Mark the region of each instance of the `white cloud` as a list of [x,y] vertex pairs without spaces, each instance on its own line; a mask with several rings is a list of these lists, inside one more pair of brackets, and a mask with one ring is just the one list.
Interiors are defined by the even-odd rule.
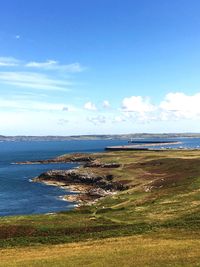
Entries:
[[52,60],[48,60],[43,62],[38,62],[34,61],[26,63],[25,66],[25,67],[41,69],[46,70],[55,70],[67,72],[81,72],[86,69],[79,64],[81,63],[75,63],[64,65],[60,64],[58,61]]
[[142,114],[154,111],[155,110],[155,106],[154,106],[150,103],[148,98],[144,98],[141,96],[133,96],[125,98],[124,98],[122,102],[122,110],[126,112],[133,112],[137,113]]
[[[50,70],[67,72],[72,73],[76,73],[84,71],[86,68],[79,63],[77,62],[69,64],[60,64],[60,62],[55,60],[48,60],[40,62],[41,61],[33,61],[27,62],[20,60],[17,59],[13,57],[0,57],[0,67],[21,67],[31,69],[45,70],[46,71]],[[16,35],[15,37],[16,39],[20,39],[20,35]]]
[[[142,131],[150,132],[157,131],[172,131],[176,132],[181,131],[199,131],[200,111],[200,93],[189,95],[180,92],[168,93],[157,105],[153,105],[149,99],[141,96],[133,96],[122,99],[121,108],[115,109],[97,109],[96,105],[90,101],[86,102],[84,106],[73,106],[73,102],[69,103],[69,98],[63,99],[57,95],[53,100],[51,95],[44,91],[40,92],[35,90],[31,92],[27,90],[27,92],[21,95],[11,95],[7,96],[0,95],[0,122],[2,133],[11,133],[15,134],[20,133],[39,134],[70,134],[107,133],[127,132]],[[39,75],[36,73],[32,76],[33,73],[28,72],[8,72],[0,72],[0,82],[6,82],[8,81],[16,83],[34,83],[34,80],[38,79],[38,85],[47,83],[47,85],[58,86],[63,89],[65,82],[54,79],[50,79],[48,75]],[[102,106],[102,102],[97,104]],[[53,84],[50,82],[53,80]]]
[[19,65],[20,64],[20,60],[18,60],[12,57],[0,57],[0,67],[14,67]]
[[48,76],[44,74],[28,72],[0,72],[0,82],[4,83],[5,84],[17,86],[19,87],[32,88],[44,90],[45,90],[68,91],[68,87],[72,84],[68,81],[60,80],[51,78]]
[[94,103],[90,102],[86,102],[84,105],[84,109],[92,111],[98,110],[97,109]]
[[174,93],[168,93],[160,103],[156,106],[151,104],[148,98],[144,98],[140,96],[133,96],[128,98],[124,98],[122,102],[122,110],[127,118],[136,120],[139,122],[163,121],[170,121],[184,119],[195,119],[200,118],[200,93],[192,95],[187,95],[181,92],[176,92]]
[[103,124],[106,123],[106,117],[104,116],[98,115],[98,116],[87,118],[87,120],[95,125],[99,124]]
[[6,84],[19,87],[31,88],[45,90],[69,91],[69,86],[73,84],[69,81],[69,76],[67,77],[67,73],[73,73],[82,72],[85,68],[78,63],[66,64],[61,64],[57,61],[53,60],[49,60],[42,62],[33,61],[31,62],[22,61],[12,57],[0,57],[0,69],[3,71],[0,71],[0,83]]
[[115,116],[113,122],[116,123],[125,122],[126,120],[124,117],[120,116]]
[[103,107],[105,108],[109,108],[110,106],[110,104],[108,100],[104,100],[103,103]]
[[160,116],[162,120],[177,119],[182,119],[180,118],[187,119],[194,119],[198,117],[200,117],[200,93],[199,93],[192,95],[187,95],[183,93],[179,92],[175,92],[177,93],[170,93],[165,96],[164,100],[160,103],[159,108],[161,109],[161,113]]

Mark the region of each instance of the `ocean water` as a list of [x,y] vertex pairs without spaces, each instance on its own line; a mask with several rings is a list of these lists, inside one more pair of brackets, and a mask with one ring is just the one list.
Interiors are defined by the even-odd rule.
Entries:
[[26,214],[38,214],[73,209],[74,204],[61,200],[60,197],[71,193],[57,187],[45,185],[41,183],[34,183],[30,182],[31,179],[48,170],[53,169],[70,169],[78,166],[78,164],[45,164],[23,165],[17,165],[12,163],[23,161],[54,158],[55,157],[66,153],[79,152],[94,152],[103,151],[106,145],[118,145],[122,143],[126,143],[128,142],[112,141],[104,141],[99,141],[43,141],[39,142],[35,141],[31,142],[0,142],[0,216]]
[[[46,185],[39,183],[32,183],[30,180],[43,172],[52,169],[68,169],[77,167],[79,164],[45,164],[23,165],[12,164],[20,161],[33,160],[37,160],[53,158],[66,153],[79,152],[97,152],[104,151],[105,146],[120,145],[126,145],[128,140],[123,141],[119,140],[96,140],[94,141],[49,141],[17,142],[0,142],[0,216],[26,214],[36,214],[54,212],[65,210],[73,209],[74,204],[61,200],[60,197],[71,193],[57,187]],[[174,147],[199,148],[200,144],[200,138],[180,138],[175,141],[182,141],[182,144],[174,145],[166,145],[162,147]]]

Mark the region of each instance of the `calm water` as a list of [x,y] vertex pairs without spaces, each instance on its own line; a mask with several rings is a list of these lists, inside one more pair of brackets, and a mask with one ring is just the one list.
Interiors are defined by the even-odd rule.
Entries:
[[[30,182],[30,179],[35,177],[45,171],[52,169],[67,169],[78,166],[76,164],[72,164],[24,165],[13,165],[12,163],[20,161],[33,160],[52,158],[65,153],[78,152],[96,152],[104,150],[105,146],[118,145],[126,145],[127,141],[100,140],[98,141],[64,141],[36,142],[38,141],[30,142],[0,142],[0,216],[23,214],[33,214],[53,212],[64,210],[68,210],[73,208],[73,204],[59,199],[60,196],[70,193],[62,189],[53,186],[49,186],[38,183],[34,183]],[[174,145],[170,147],[178,147],[179,146],[191,148],[200,146],[200,139],[198,138],[192,139],[184,138],[182,139],[177,139],[183,142],[181,145]]]
[[14,165],[11,163],[21,161],[42,159],[53,158],[64,153],[79,152],[91,152],[102,151],[106,145],[117,145],[122,143],[119,141],[84,141],[40,142],[33,141],[35,142],[0,142],[0,216],[8,215],[27,214],[32,214],[54,212],[64,210],[73,209],[73,204],[62,200],[58,197],[70,193],[59,188],[38,183],[31,183],[30,179],[35,177],[45,171],[52,169],[69,169],[78,166],[77,164],[60,164]]

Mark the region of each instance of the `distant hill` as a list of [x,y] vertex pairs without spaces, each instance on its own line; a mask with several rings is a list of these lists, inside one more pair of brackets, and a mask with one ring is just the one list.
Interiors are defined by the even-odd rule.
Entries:
[[145,133],[136,133],[132,134],[124,134],[104,135],[81,135],[61,136],[8,136],[0,135],[0,141],[55,141],[76,140],[127,140],[135,138],[178,138],[182,137],[193,138],[200,138],[200,133],[167,133],[159,134],[153,133],[155,134]]

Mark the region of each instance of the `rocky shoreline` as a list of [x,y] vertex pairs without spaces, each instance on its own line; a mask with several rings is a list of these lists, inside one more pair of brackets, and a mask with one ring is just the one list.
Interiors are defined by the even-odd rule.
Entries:
[[[36,162],[40,164],[52,163],[64,163],[75,162],[80,163],[83,165],[79,168],[67,170],[51,170],[43,173],[31,181],[36,182],[40,182],[45,183],[51,185],[58,186],[69,190],[75,194],[63,196],[62,199],[65,200],[78,203],[80,205],[85,204],[89,204],[93,203],[99,199],[106,196],[115,194],[116,192],[128,189],[127,186],[119,182],[114,181],[114,177],[109,173],[109,169],[114,168],[119,168],[121,164],[115,163],[103,163],[90,156],[86,155],[76,154],[72,154],[59,157],[55,159],[46,160],[30,162],[23,162],[17,164],[36,164]],[[102,168],[105,171],[101,171]]]
[[63,155],[55,158],[42,160],[27,161],[21,162],[16,162],[12,164],[26,165],[35,164],[40,164],[63,163],[82,163],[93,162],[94,160],[95,159],[90,156],[89,156],[86,154],[75,153],[73,154]]

